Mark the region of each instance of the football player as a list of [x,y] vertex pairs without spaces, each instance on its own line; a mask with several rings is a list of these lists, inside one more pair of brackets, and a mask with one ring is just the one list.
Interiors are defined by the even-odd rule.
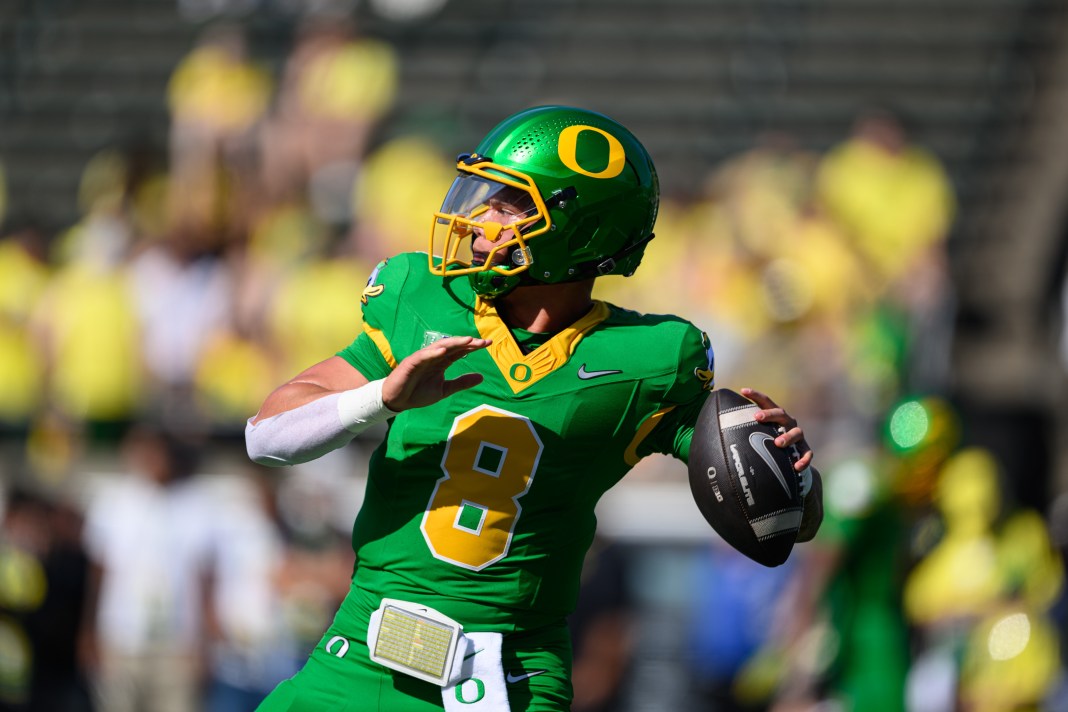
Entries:
[[[648,152],[626,128],[604,115],[574,107],[548,106],[528,109],[503,120],[471,153],[458,157],[456,178],[434,218],[429,253],[400,254],[377,265],[362,295],[365,330],[346,348],[303,372],[270,394],[245,431],[249,454],[257,462],[278,466],[308,461],[344,444],[373,424],[390,420],[387,436],[372,456],[365,500],[352,529],[356,563],[349,595],[303,669],[268,696],[261,709],[421,711],[426,710],[568,710],[571,698],[569,641],[565,619],[575,606],[583,557],[595,534],[595,503],[643,457],[657,451],[686,461],[697,415],[713,384],[713,353],[706,334],[681,317],[641,315],[591,298],[595,278],[634,273],[653,234],[659,199],[658,179]],[[761,408],[756,418],[782,426],[776,445],[799,448],[798,473],[809,465],[813,455],[797,422],[766,395],[744,389]],[[815,534],[821,508],[813,495],[801,540]]]

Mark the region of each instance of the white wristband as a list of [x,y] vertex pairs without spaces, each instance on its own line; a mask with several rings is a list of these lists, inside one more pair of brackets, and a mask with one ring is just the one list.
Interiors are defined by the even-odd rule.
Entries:
[[397,413],[386,407],[383,402],[382,393],[384,378],[370,382],[358,388],[342,392],[337,400],[337,411],[340,422],[345,429],[354,434],[359,433],[376,424],[397,415]]

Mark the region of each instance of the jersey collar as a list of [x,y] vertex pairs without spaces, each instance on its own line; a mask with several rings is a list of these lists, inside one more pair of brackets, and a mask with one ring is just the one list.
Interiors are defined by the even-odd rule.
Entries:
[[603,301],[595,300],[590,310],[575,323],[554,335],[546,343],[527,354],[523,353],[491,301],[480,296],[476,299],[474,321],[481,338],[493,340],[487,350],[513,392],[517,394],[551,373],[567,362],[584,336],[606,319],[609,314],[609,307]]

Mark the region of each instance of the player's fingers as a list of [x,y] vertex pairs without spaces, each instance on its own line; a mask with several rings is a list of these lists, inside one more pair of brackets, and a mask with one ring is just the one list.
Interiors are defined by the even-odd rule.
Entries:
[[781,407],[777,405],[774,401],[764,394],[752,389],[743,388],[742,393],[762,409],[754,413],[754,419],[760,422],[772,422],[780,424],[788,429],[796,426],[796,421]]
[[800,427],[796,427],[789,430],[780,429],[780,433],[775,440],[776,445],[785,448],[789,447],[793,449],[794,461],[794,469],[799,472],[804,470],[811,462],[813,458],[813,452],[804,437],[803,431]]
[[456,361],[474,351],[484,348],[490,344],[489,340],[466,337],[449,337],[417,351],[405,359],[408,365],[413,371],[438,370],[443,370]]
[[813,459],[813,453],[810,449],[806,449],[794,464],[794,468],[797,472],[801,472],[810,465]]
[[783,447],[787,447],[791,445],[801,446],[804,442],[804,433],[801,427],[795,424],[789,427],[782,426],[778,428],[779,432],[775,440],[776,445]]
[[436,377],[443,377],[446,370],[452,365],[463,358],[470,352],[466,350],[461,350],[446,354],[424,364],[421,370],[421,374],[431,373]]
[[804,437],[804,432],[795,419],[765,394],[750,388],[742,388],[740,392],[761,408],[753,415],[757,421],[775,423],[780,424],[779,433],[775,440],[777,446],[784,448],[794,446],[799,455],[794,465],[795,469],[799,472],[808,467],[813,458],[813,454]]
[[761,422],[771,422],[778,423],[786,427],[793,427],[796,423],[782,408],[776,407],[757,410],[754,415],[754,419]]
[[474,373],[468,373],[444,382],[442,389],[444,398],[450,396],[458,392],[476,386],[484,380],[482,374]]
[[448,337],[433,343],[433,346],[442,348],[446,354],[451,354],[456,353],[465,354],[478,349],[484,348],[490,344],[490,340],[466,336],[460,337]]
[[455,362],[465,357],[472,352],[482,349],[489,345],[490,341],[482,339],[472,339],[467,343],[450,346],[442,358],[444,362],[450,365]]
[[776,403],[766,394],[744,386],[740,391],[742,395],[751,400],[763,409],[773,409],[778,407]]

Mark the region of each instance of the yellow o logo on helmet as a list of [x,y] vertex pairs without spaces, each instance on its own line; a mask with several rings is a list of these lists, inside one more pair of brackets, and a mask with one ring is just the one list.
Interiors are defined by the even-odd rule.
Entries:
[[[563,164],[575,172],[597,179],[610,179],[616,177],[622,172],[625,165],[625,152],[623,146],[616,137],[599,128],[587,125],[575,125],[565,128],[560,134],[558,140],[558,155]],[[577,158],[577,146],[579,134],[587,130],[593,131],[601,135],[607,140],[609,149],[607,166],[601,172],[592,172],[579,165]]]

